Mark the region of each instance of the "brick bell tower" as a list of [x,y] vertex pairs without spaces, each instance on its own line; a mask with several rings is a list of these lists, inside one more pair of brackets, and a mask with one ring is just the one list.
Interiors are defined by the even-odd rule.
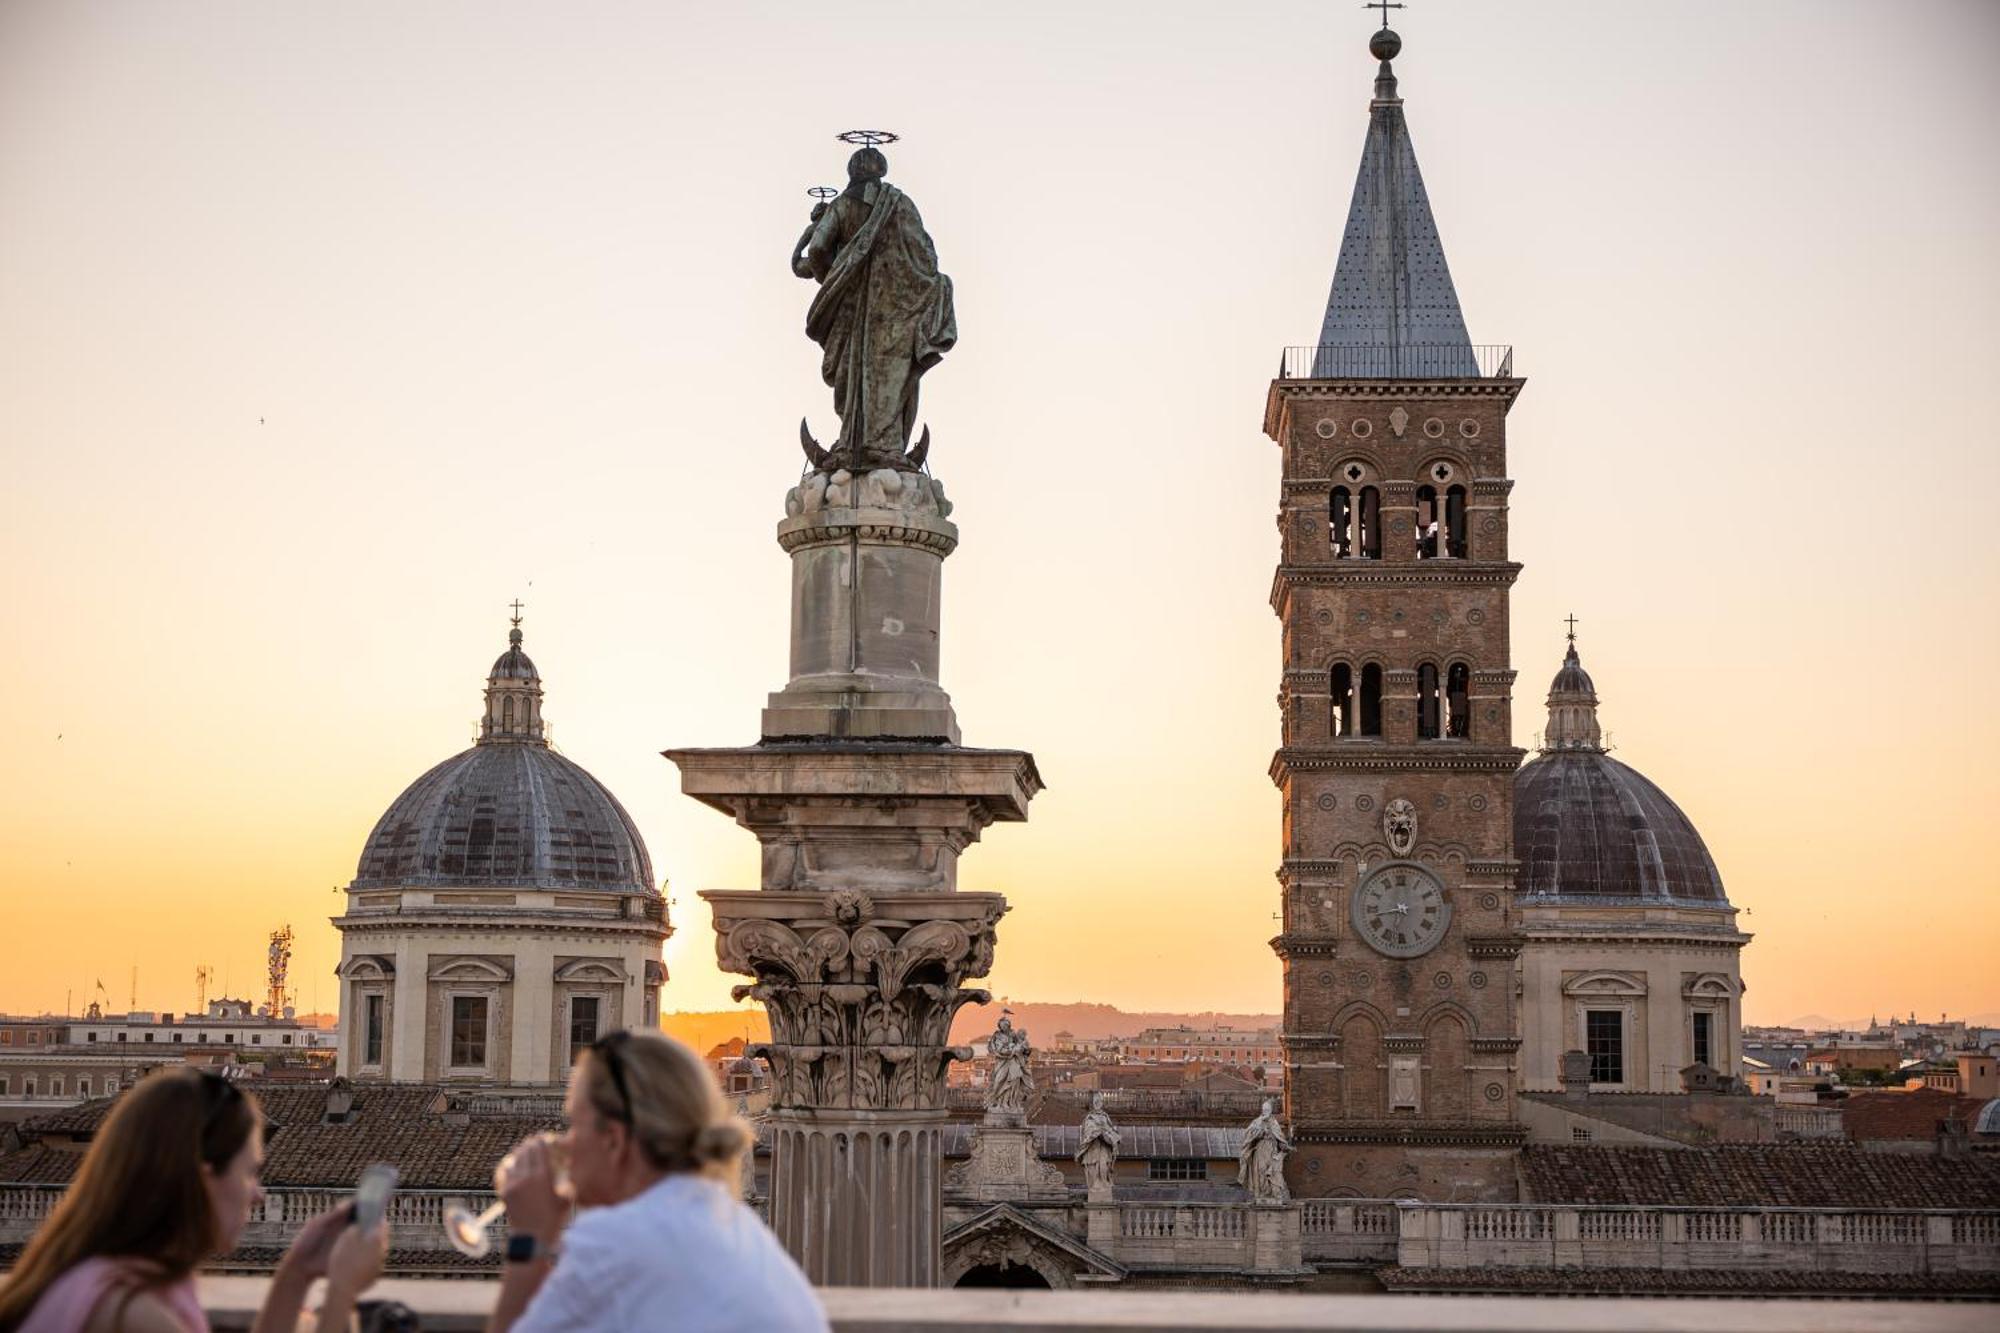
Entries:
[[1294,1192],[1467,1201],[1513,1198],[1518,1045],[1512,792],[1522,754],[1511,733],[1508,593],[1521,568],[1507,558],[1506,419],[1521,388],[1507,349],[1470,344],[1390,68],[1402,42],[1386,25],[1369,43],[1379,65],[1363,154],[1318,343],[1287,349],[1268,395],[1264,430],[1282,447],[1281,554],[1271,598],[1283,626],[1282,743],[1270,771],[1283,796],[1282,932],[1272,943],[1284,966],[1285,1110],[1298,1146],[1287,1167]]

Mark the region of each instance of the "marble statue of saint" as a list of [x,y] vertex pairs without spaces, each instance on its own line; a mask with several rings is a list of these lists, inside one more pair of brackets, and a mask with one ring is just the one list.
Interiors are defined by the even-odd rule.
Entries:
[[1115,1169],[1116,1151],[1121,1136],[1104,1106],[1102,1092],[1093,1092],[1080,1131],[1080,1146],[1076,1159],[1082,1166],[1088,1193],[1094,1196],[1111,1188]]
[[835,199],[815,205],[811,221],[794,250],[791,264],[794,274],[820,283],[807,315],[807,335],[823,347],[822,378],[833,390],[842,431],[834,448],[823,451],[807,432],[802,435],[808,456],[820,470],[844,469],[857,473],[884,468],[918,469],[928,445],[928,431],[916,450],[904,453],[917,417],[919,379],[957,342],[952,281],[939,271],[934,246],[911,199],[885,180],[887,161],[881,150],[869,145],[854,152],[848,163],[849,184]]
[[1239,1179],[1256,1203],[1282,1204],[1290,1199],[1283,1172],[1283,1161],[1293,1148],[1274,1112],[1274,1103],[1267,1099],[1262,1104],[1261,1113],[1246,1129],[1239,1153]]
[[1033,1089],[1032,1077],[1029,1067],[1031,1048],[1026,1030],[1015,1030],[1010,1018],[1003,1014],[994,1033],[988,1038],[987,1051],[994,1061],[986,1092],[985,1103],[990,1117],[1024,1121]]

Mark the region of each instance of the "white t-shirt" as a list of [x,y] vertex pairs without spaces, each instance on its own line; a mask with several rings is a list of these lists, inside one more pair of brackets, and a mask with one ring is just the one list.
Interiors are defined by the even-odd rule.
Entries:
[[675,1173],[624,1203],[581,1211],[563,1236],[558,1261],[515,1326],[514,1333],[554,1333],[558,1330],[673,1330],[677,1333],[725,1333],[736,1330],[768,1330],[772,1333],[827,1333],[827,1318],[805,1277],[760,1219],[720,1184],[696,1175]]

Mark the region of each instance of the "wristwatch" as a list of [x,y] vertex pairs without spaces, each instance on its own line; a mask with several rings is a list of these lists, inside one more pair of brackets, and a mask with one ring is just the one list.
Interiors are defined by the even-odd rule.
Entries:
[[539,1238],[528,1234],[513,1234],[508,1237],[504,1258],[507,1263],[524,1263],[542,1260],[553,1262],[558,1257],[559,1247],[552,1244],[545,1245]]

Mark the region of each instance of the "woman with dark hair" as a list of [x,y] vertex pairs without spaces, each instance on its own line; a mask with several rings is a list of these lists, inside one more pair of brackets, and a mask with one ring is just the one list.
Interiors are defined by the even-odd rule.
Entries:
[[[183,1066],[154,1073],[122,1096],[100,1128],[69,1190],[28,1244],[0,1293],[0,1333],[207,1333],[208,1322],[195,1297],[194,1273],[207,1258],[232,1250],[263,1193],[258,1177],[263,1158],[262,1116],[252,1096],[216,1074]],[[345,1328],[356,1297],[375,1281],[387,1251],[385,1226],[364,1234],[348,1226],[349,1210],[341,1206],[307,1222],[277,1269],[255,1326],[256,1333],[287,1333],[296,1326],[308,1287],[317,1276],[329,1279],[319,1327]]]

